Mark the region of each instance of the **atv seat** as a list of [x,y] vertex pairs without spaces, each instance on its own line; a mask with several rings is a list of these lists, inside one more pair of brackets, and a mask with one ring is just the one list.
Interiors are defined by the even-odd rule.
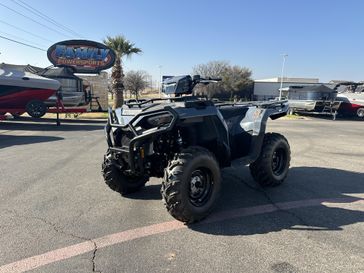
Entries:
[[231,159],[238,158],[244,156],[248,154],[252,136],[247,132],[240,126],[240,122],[244,119],[249,108],[245,106],[223,106],[219,108],[219,110],[223,117],[227,125],[229,133],[229,137],[231,150]]
[[232,129],[233,129],[234,125],[238,124],[245,116],[249,108],[248,107],[236,106],[222,106],[224,107],[220,107],[219,110],[223,117],[228,127],[229,131]]
[[245,115],[248,109],[248,107],[234,106],[223,106],[219,108],[220,113],[221,113],[225,120],[230,118],[242,115],[246,116]]

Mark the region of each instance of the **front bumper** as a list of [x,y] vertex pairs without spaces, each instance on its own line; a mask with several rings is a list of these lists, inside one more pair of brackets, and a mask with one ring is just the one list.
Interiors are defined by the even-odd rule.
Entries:
[[[108,119],[105,128],[105,133],[108,146],[110,151],[115,159],[119,158],[121,154],[126,154],[130,172],[134,173],[138,171],[143,171],[144,167],[143,161],[144,159],[144,151],[142,145],[148,139],[152,139],[157,136],[172,130],[174,127],[178,119],[177,113],[170,107],[166,107],[162,109],[154,111],[142,112],[133,117],[128,124],[124,125],[117,123],[117,119],[114,112],[110,107],[108,110]],[[165,114],[167,113],[171,114],[172,118],[169,124],[162,126],[149,129],[141,132],[137,130],[138,124],[142,119],[161,114]],[[122,146],[116,138],[116,130],[120,134],[125,134],[132,135],[128,146]]]

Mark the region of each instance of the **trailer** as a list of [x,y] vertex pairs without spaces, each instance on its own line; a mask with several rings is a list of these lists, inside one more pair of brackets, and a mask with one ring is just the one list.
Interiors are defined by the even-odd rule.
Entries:
[[310,86],[292,86],[282,89],[282,93],[284,97],[288,99],[289,109],[289,114],[299,113],[303,114],[324,115],[331,115],[334,121],[342,102],[340,101],[336,101],[337,91],[330,88],[324,85],[312,85]]
[[[65,107],[63,101],[60,97],[61,96],[57,96],[57,100],[55,106],[53,107],[48,107],[47,109],[47,113],[53,113],[57,114],[56,121],[57,126],[58,126],[62,123],[60,123],[59,114],[66,113],[72,113],[79,114],[84,113],[89,111],[86,108],[82,107]],[[5,113],[9,113],[14,117],[18,117],[27,112],[25,108],[1,108],[0,111],[0,120],[5,120],[6,118]]]
[[288,114],[292,115],[293,114],[297,113],[301,114],[316,115],[324,115],[331,116],[334,121],[335,121],[342,103],[341,101],[337,101],[331,102],[327,101],[319,105],[319,107],[316,107],[316,110],[307,111],[309,110],[302,108],[296,108],[289,103],[289,107]]

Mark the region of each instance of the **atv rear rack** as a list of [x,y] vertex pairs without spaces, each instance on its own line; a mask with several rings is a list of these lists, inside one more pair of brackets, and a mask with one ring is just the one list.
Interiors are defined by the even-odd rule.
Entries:
[[288,103],[288,100],[282,100],[278,101],[257,101],[239,102],[220,102],[222,103],[217,102],[216,101],[215,106],[219,107],[226,106],[254,106],[262,108],[269,108],[275,106],[283,106],[283,105]]

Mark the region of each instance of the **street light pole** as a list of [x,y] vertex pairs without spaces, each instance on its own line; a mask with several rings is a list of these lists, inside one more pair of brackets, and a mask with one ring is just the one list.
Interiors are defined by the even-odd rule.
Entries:
[[282,98],[282,94],[283,82],[284,70],[286,58],[288,57],[288,54],[283,54],[280,56],[283,56],[283,60],[281,74],[280,85],[279,96],[279,100],[283,99]]
[[161,71],[162,65],[160,65],[158,66],[159,70],[159,80],[158,84],[159,94],[161,97],[161,81],[162,83],[161,75]]

